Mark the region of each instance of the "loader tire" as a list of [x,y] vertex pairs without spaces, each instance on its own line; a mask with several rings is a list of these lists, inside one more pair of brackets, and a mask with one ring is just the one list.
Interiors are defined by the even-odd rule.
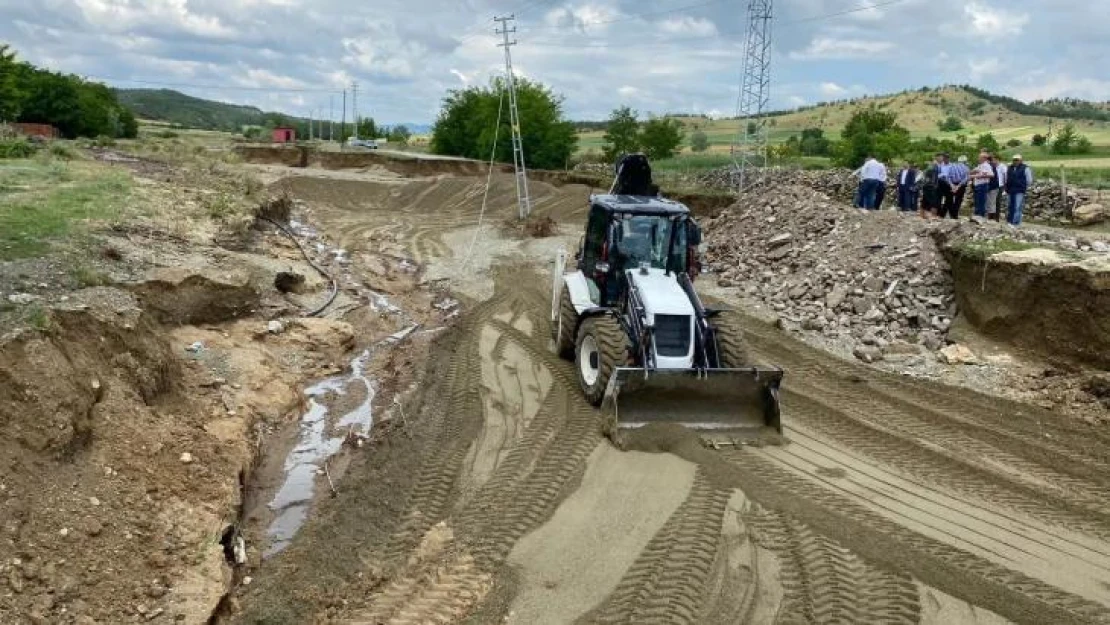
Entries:
[[740,325],[736,316],[726,311],[709,320],[714,330],[718,347],[718,354],[721,368],[739,368],[752,365],[751,356]]
[[577,313],[571,301],[568,288],[564,285],[560,293],[559,317],[553,325],[552,330],[552,336],[556,344],[556,352],[561,359],[574,360],[576,346],[575,331],[577,324]]
[[575,352],[575,367],[580,385],[587,400],[594,406],[600,406],[604,398],[605,391],[614,368],[627,364],[629,357],[629,340],[618,320],[607,315],[588,318],[583,321],[579,328]]

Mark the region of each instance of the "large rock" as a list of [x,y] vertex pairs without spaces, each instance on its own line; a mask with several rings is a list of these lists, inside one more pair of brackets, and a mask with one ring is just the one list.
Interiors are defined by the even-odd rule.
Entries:
[[968,348],[961,344],[954,344],[941,349],[938,353],[938,357],[941,362],[951,365],[968,364],[976,364],[978,360],[974,353]]
[[1091,225],[1101,223],[1110,220],[1110,208],[1098,203],[1092,203],[1077,207],[1073,210],[1072,219],[1075,224],[1081,226]]
[[880,361],[883,359],[883,352],[880,347],[872,345],[859,345],[853,350],[853,355],[860,360],[867,363],[872,363]]

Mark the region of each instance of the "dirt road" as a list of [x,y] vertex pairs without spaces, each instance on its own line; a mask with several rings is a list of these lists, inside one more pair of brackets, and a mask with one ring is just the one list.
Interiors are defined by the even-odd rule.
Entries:
[[[549,346],[549,252],[579,236],[588,188],[534,185],[537,211],[559,220],[565,236],[525,242],[505,235],[498,226],[513,210],[510,177],[497,177],[479,245],[469,246],[485,180],[458,178],[377,181],[319,180],[303,175],[282,182],[351,252],[386,245],[423,266],[426,278],[441,277],[469,301],[456,326],[435,344],[405,432],[393,435],[347,472],[350,495],[330,502],[284,553],[255,573],[257,581],[242,597],[242,622],[321,620],[356,623],[770,623],[1065,623],[1110,622],[1110,459],[1106,435],[1033,407],[894,375],[826,355],[750,318],[747,335],[760,361],[785,367],[784,417],[787,445],[710,451],[691,431],[663,426],[634,435],[631,452],[616,451],[600,434],[599,415],[581,397],[571,364],[556,358]],[[343,545],[360,570],[341,569],[320,556]],[[458,271],[464,259],[475,271]]]

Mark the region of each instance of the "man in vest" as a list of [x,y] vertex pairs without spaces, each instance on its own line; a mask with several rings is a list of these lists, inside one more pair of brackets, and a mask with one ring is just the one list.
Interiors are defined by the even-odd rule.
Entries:
[[1007,220],[1010,225],[1017,226],[1021,223],[1026,194],[1033,182],[1033,172],[1023,161],[1021,155],[1015,154],[1006,175],[1006,192],[1009,197]]
[[906,212],[915,210],[917,203],[917,190],[918,172],[909,161],[906,161],[901,171],[899,172],[897,181],[898,199],[898,205],[900,210]]

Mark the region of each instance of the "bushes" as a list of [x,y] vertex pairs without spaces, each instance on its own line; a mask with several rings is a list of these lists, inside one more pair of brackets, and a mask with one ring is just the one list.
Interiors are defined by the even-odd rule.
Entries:
[[30,158],[36,151],[36,147],[24,138],[0,140],[0,159]]

